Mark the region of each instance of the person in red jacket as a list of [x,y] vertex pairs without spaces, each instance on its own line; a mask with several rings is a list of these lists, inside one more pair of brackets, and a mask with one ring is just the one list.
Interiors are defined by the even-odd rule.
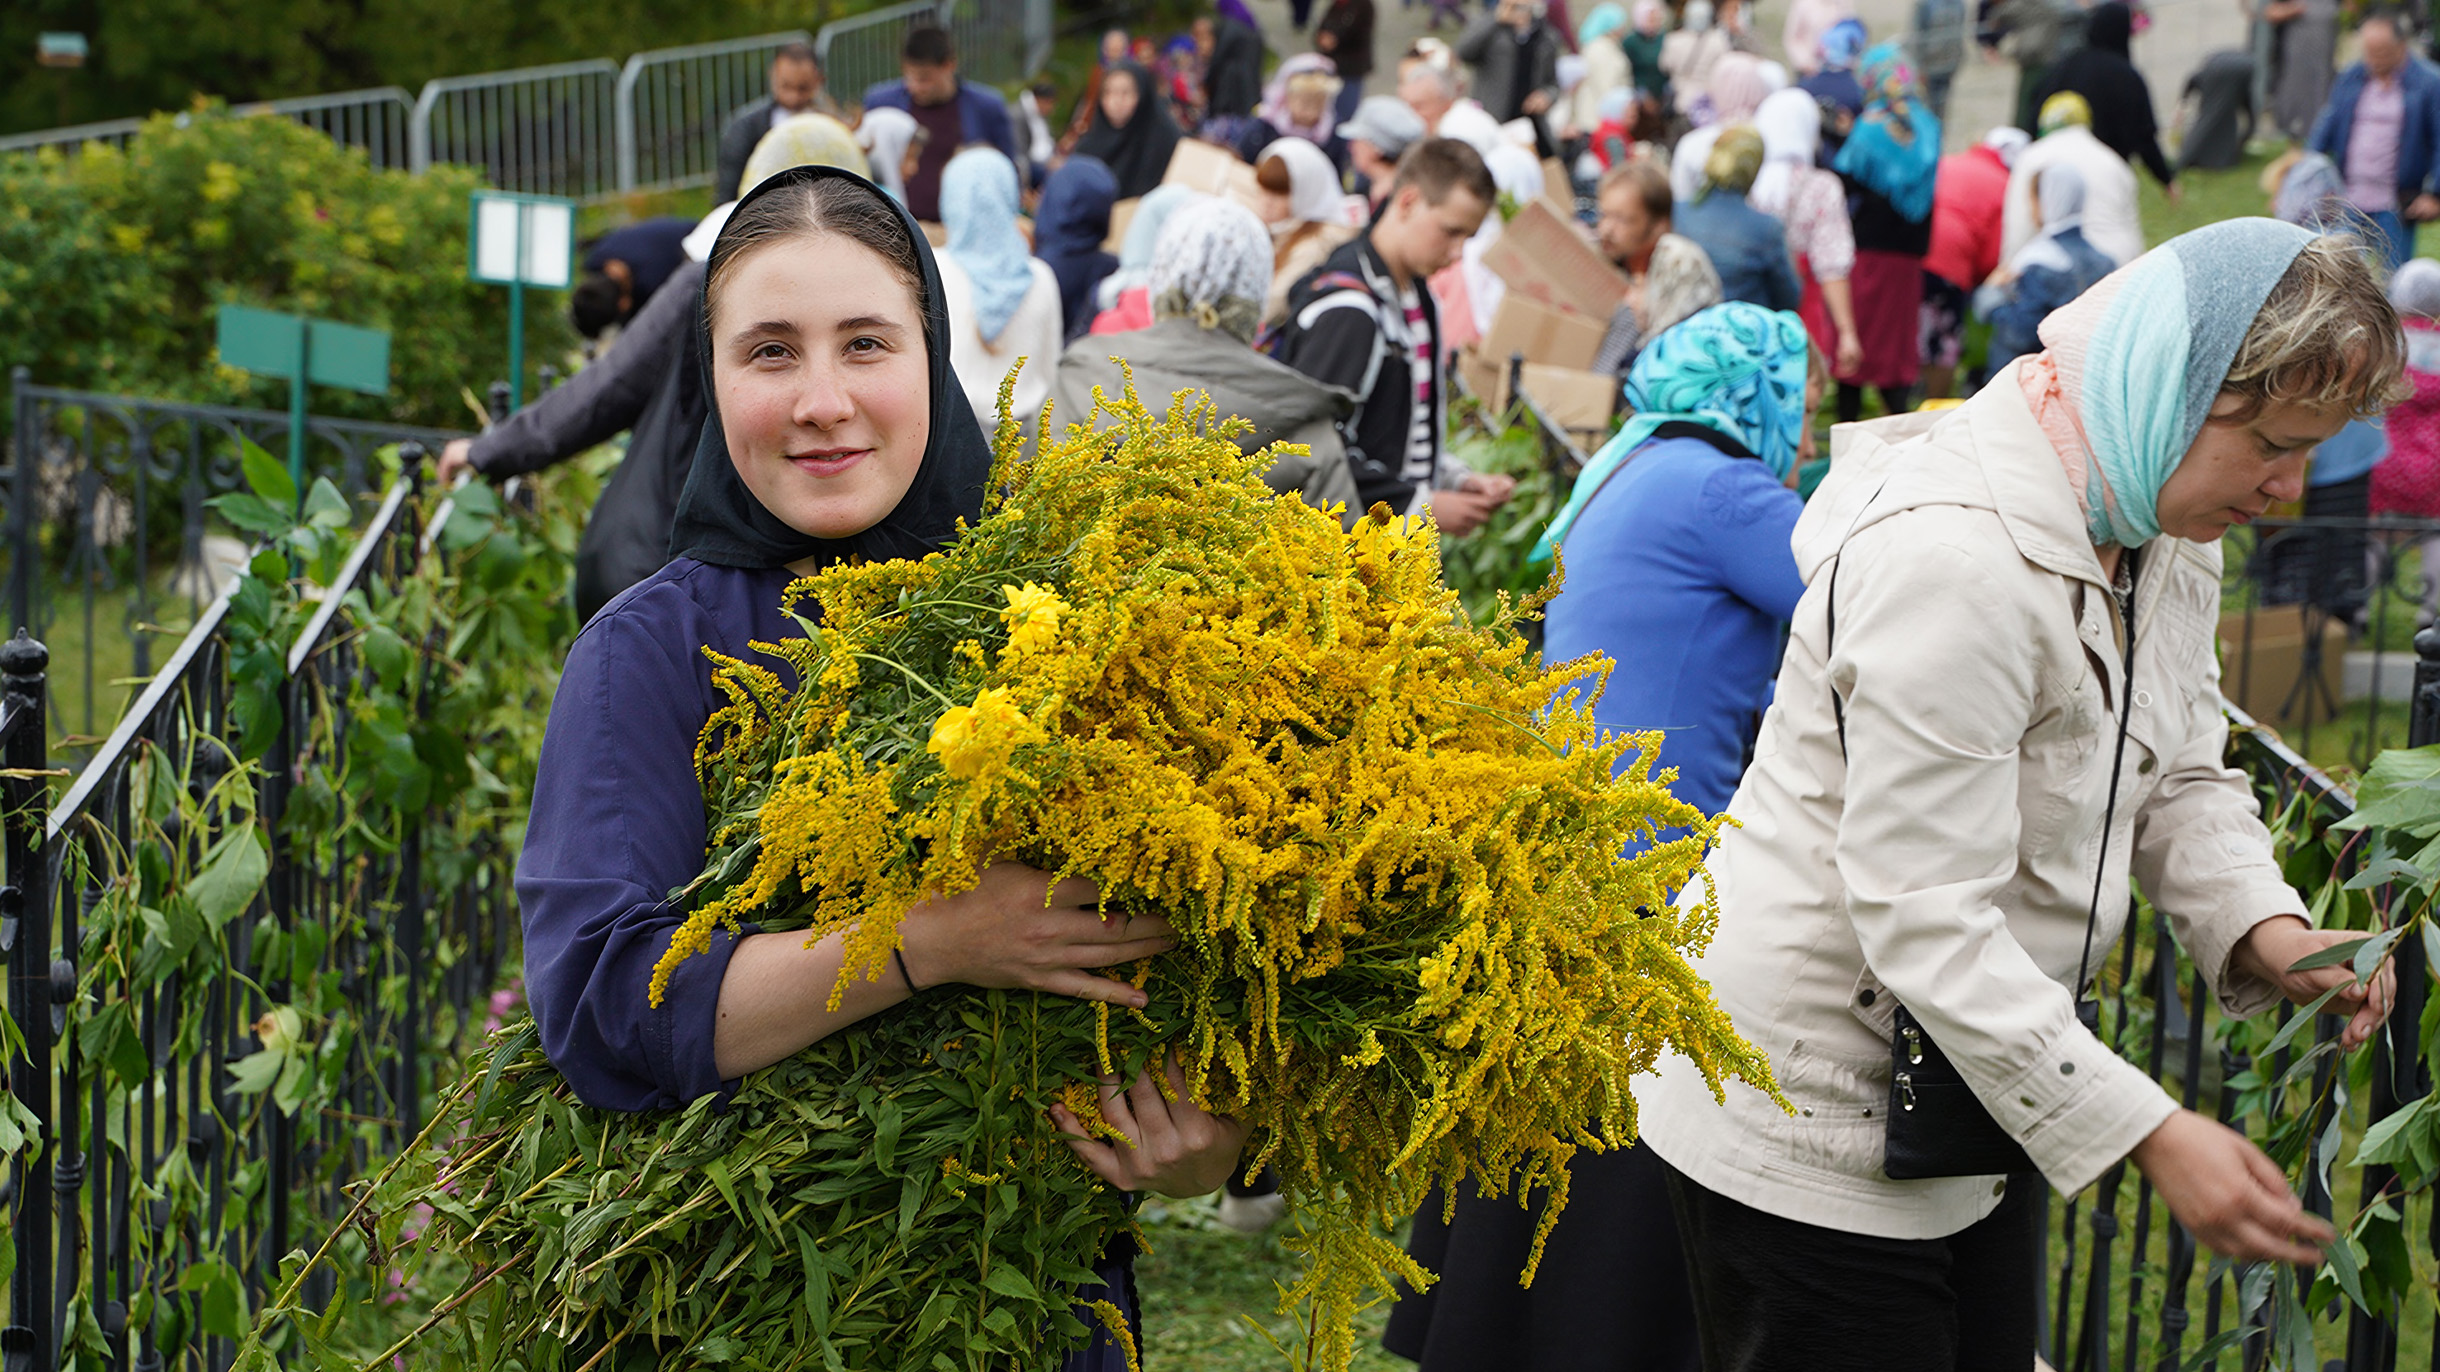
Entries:
[[2003,212],[2013,157],[2031,141],[2022,130],[2004,126],[1993,130],[1979,145],[1941,159],[1936,184],[1931,243],[1924,260],[1923,340],[1922,344],[1924,397],[1931,399],[1947,398],[1953,391],[1972,291],[1996,270],[2001,255]]

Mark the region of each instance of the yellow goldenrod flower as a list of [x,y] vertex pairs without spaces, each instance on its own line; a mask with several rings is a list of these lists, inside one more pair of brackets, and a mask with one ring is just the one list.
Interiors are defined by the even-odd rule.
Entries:
[[1009,631],[1007,650],[1015,655],[1049,648],[1057,641],[1061,616],[1070,607],[1053,591],[1028,580],[1023,586],[1002,587],[1008,606],[1000,614]]

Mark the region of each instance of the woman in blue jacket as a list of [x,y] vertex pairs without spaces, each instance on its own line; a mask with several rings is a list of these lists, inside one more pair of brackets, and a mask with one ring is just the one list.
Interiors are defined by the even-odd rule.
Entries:
[[[1564,544],[1566,588],[1549,606],[1545,659],[1554,662],[1600,652],[1617,664],[1594,711],[1605,730],[1667,730],[1659,763],[1679,770],[1673,793],[1709,813],[1724,809],[1736,786],[1778,656],[1781,628],[1803,590],[1789,541],[1802,502],[1787,486],[1809,407],[1819,399],[1808,338],[1798,316],[1733,301],[1706,309],[1660,334],[1638,355],[1625,389],[1636,416],[1588,465],[1537,553]],[[1438,1195],[1426,1198],[1415,1218],[1409,1252],[1440,1280],[1422,1293],[1402,1289],[1383,1339],[1388,1350],[1420,1361],[1421,1372],[1498,1367],[1510,1372],[1685,1372],[1697,1365],[1695,1316],[1661,1166],[1647,1148],[1578,1153],[1569,1165],[1567,1208],[1551,1228],[1533,1286],[1517,1284],[1540,1226],[1540,1192],[1526,1205],[1461,1189],[1449,1220]]]

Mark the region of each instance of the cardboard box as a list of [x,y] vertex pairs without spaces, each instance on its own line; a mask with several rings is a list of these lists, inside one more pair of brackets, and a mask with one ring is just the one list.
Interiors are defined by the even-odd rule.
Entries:
[[1207,194],[1232,198],[1250,208],[1259,207],[1259,191],[1255,170],[1232,151],[1195,138],[1182,138],[1176,145],[1164,176],[1164,184],[1184,185]]
[[1608,321],[1548,306],[1512,290],[1505,294],[1478,348],[1486,361],[1504,367],[1510,357],[1521,354],[1527,362],[1577,370],[1590,369],[1606,334]]
[[1527,203],[1504,227],[1498,240],[1483,254],[1483,263],[1504,281],[1512,293],[1521,293],[1541,303],[1596,319],[1606,324],[1627,292],[1627,280],[1572,223],[1541,199]]
[[[1580,447],[1589,449],[1607,438],[1619,388],[1618,379],[1586,370],[1529,362],[1523,366],[1522,387],[1526,395]],[[1459,354],[1459,376],[1466,389],[1494,411],[1504,411],[1511,402],[1508,385],[1509,365],[1471,349]]]
[[1573,182],[1562,162],[1553,158],[1545,158],[1542,163],[1544,183],[1543,197],[1563,219],[1575,220],[1575,198]]
[[1523,390],[1548,417],[1588,452],[1607,439],[1620,388],[1618,378],[1589,371],[1529,363],[1524,367]]
[[2333,617],[2293,604],[2226,613],[2219,619],[2222,694],[2259,722],[2280,729],[2298,728],[2331,720],[2340,704],[2346,641],[2344,625]]
[[1121,251],[1129,226],[1140,202],[1140,197],[1118,201],[1113,205],[1109,223],[1109,230],[1103,245],[1103,250],[1115,254]]

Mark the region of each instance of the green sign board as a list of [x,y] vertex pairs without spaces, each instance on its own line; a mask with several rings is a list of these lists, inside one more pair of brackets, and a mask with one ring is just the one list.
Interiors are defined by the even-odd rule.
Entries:
[[305,488],[303,467],[309,384],[327,385],[377,395],[388,393],[390,335],[385,331],[234,305],[222,305],[217,318],[217,346],[222,364],[260,375],[283,378],[290,382],[290,424],[288,466],[301,498]]
[[233,305],[222,306],[218,318],[217,343],[221,361],[226,365],[267,376],[298,380],[300,349],[304,354],[305,381],[377,395],[388,392],[390,338],[388,332]]

